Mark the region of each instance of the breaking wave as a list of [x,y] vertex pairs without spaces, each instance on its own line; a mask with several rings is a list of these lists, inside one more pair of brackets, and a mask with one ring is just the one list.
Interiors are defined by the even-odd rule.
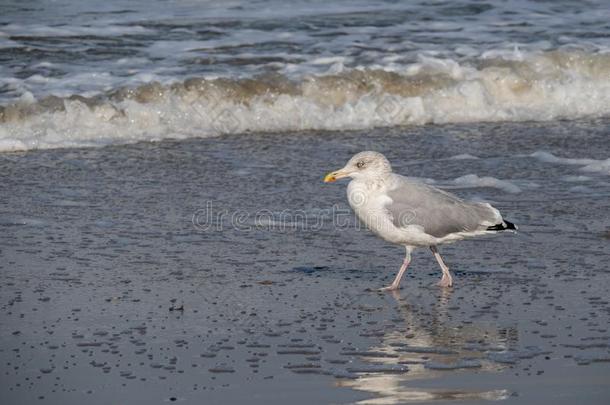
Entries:
[[485,54],[468,62],[420,57],[417,63],[397,67],[344,69],[340,66],[331,68],[332,73],[295,78],[279,74],[249,78],[193,78],[166,84],[155,82],[130,88],[126,87],[89,97],[77,95],[36,99],[30,94],[11,105],[0,106],[0,151],[26,150],[44,148],[94,146],[171,138],[208,137],[229,133],[296,131],[301,130],[344,130],[432,123],[460,123],[464,122],[548,120],[606,116],[610,114],[610,54],[560,51],[523,54],[518,51],[507,55]]

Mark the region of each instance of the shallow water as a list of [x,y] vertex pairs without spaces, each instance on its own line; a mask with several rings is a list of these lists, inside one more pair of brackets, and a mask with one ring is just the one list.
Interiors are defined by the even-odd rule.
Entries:
[[[610,370],[609,233],[608,120],[560,122],[434,125],[366,131],[267,133],[116,146],[7,153],[0,155],[0,228],[0,360],[3,365],[0,403],[231,403],[349,403],[378,404],[502,400],[512,403],[608,403]],[[345,184],[326,185],[320,180],[327,171],[341,167],[352,154],[366,148],[385,152],[397,171],[446,188],[465,197],[489,201],[520,227],[520,233],[462,242],[440,249],[455,274],[455,286],[446,292],[434,286],[441,273],[428,251],[418,250],[399,294],[378,293],[375,289],[391,282],[402,258],[402,249],[387,244],[356,225],[345,202]]]

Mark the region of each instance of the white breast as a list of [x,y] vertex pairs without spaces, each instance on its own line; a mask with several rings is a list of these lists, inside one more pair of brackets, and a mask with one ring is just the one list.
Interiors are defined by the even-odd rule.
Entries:
[[347,195],[349,203],[359,219],[374,233],[386,240],[395,243],[400,243],[401,235],[400,230],[395,227],[384,206],[391,200],[384,192],[385,185],[382,183],[363,182],[354,180],[349,183],[347,190]]

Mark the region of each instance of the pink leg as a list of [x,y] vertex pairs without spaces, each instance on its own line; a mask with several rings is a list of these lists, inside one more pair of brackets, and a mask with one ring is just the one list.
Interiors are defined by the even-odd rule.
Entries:
[[438,285],[442,287],[451,287],[453,283],[451,274],[448,267],[445,264],[440,255],[436,246],[430,246],[430,248],[442,270],[443,274],[441,279]]
[[404,259],[403,263],[400,269],[391,285],[386,287],[381,288],[380,291],[389,291],[398,290],[401,279],[409,264],[411,260],[411,253],[414,248],[410,246],[406,246],[406,255]]

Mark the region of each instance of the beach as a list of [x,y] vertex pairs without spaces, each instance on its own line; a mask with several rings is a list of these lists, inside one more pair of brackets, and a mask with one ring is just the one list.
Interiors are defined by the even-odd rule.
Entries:
[[[339,133],[258,134],[97,148],[43,150],[2,156],[2,171],[8,175],[2,185],[2,323],[3,403],[109,403],[162,403],[168,401],[219,403],[389,403],[466,400],[469,404],[501,399],[513,403],[605,403],[608,397],[608,255],[608,173],[585,169],[590,162],[549,162],[548,155],[572,156],[590,144],[587,156],[603,158],[608,121],[553,124],[455,125]],[[394,295],[375,291],[393,278],[403,251],[378,239],[350,217],[343,186],[322,184],[322,176],[354,153],[373,144],[388,151],[397,172],[437,181],[463,197],[489,200],[520,227],[520,233],[467,241],[441,248],[455,275],[455,287],[447,290],[434,286],[441,274],[430,252],[417,250],[401,290]],[[473,174],[491,186],[456,180]],[[416,142],[425,132],[432,145]]]
[[[424,3],[380,1],[210,2],[117,1],[98,3],[63,0],[48,4],[0,4],[0,404],[397,404],[408,403],[607,404],[610,399],[610,265],[610,96],[607,7],[602,0],[587,3],[518,1],[488,4],[475,1]],[[356,219],[346,200],[347,180],[325,185],[323,176],[344,166],[351,156],[366,149],[384,153],[396,172],[471,200],[491,203],[519,230],[438,247],[454,276],[453,288],[437,287],[441,272],[429,249],[417,249],[398,292],[377,291],[392,281],[404,257],[404,248],[380,240]]]

